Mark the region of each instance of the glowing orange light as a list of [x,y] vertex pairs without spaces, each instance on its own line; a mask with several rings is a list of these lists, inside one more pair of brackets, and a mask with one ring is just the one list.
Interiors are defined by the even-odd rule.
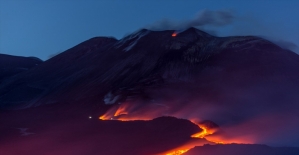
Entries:
[[[183,145],[173,149],[163,152],[162,151],[160,155],[182,155],[184,154],[195,146],[200,146],[204,145],[203,142],[203,137],[205,143],[207,142],[210,144],[220,144],[241,143],[248,142],[250,141],[246,139],[242,140],[239,136],[238,139],[229,139],[220,135],[215,135],[214,133],[218,131],[218,127],[211,126],[209,123],[205,123],[201,121],[199,121],[197,117],[192,119],[188,119],[202,129],[202,131],[194,134],[190,136],[193,142],[189,142]],[[156,117],[160,115],[164,111],[160,109],[149,111],[147,110],[151,108],[150,106],[146,106],[142,108],[137,107],[132,103],[127,102],[125,103],[120,104],[122,105],[115,106],[109,110],[103,115],[98,118],[101,120],[114,120],[123,121],[146,120],[151,120]],[[176,37],[178,33],[174,32],[171,37]],[[179,115],[175,115],[175,114],[171,116],[174,116],[179,117]],[[200,122],[202,123],[197,123]]]
[[196,138],[204,138],[205,136],[213,134],[215,131],[216,130],[210,129],[204,125],[199,124],[195,123],[197,122],[193,120],[190,121],[192,122],[197,125],[198,125],[198,127],[202,129],[203,131],[196,133],[192,135],[191,136],[191,137]]
[[100,116],[99,119],[102,120],[108,120],[107,116],[103,115],[104,116]]
[[196,138],[203,138],[207,135],[213,134],[213,132],[208,130],[207,128],[203,126],[198,126],[204,131],[197,133],[196,133],[192,135],[191,136],[191,137]]
[[124,106],[122,106],[118,108],[114,115],[115,117],[121,115],[128,114],[127,110],[125,109],[128,107]]
[[185,153],[190,149],[181,149],[183,150],[178,150],[165,154],[166,155],[183,155],[181,154]]
[[101,116],[98,118],[101,120],[106,120],[106,119],[105,115]]
[[172,37],[176,37],[177,35],[177,33],[175,31],[172,35]]

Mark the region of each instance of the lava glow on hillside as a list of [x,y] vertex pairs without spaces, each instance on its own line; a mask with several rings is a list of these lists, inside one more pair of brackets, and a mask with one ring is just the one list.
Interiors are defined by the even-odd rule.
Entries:
[[173,32],[172,35],[172,37],[176,37],[177,36],[177,32]]
[[[151,120],[157,117],[159,117],[158,113],[161,113],[161,110],[151,111],[146,111],[143,109],[148,109],[148,107],[146,108],[136,109],[133,104],[128,103],[124,103],[113,107],[109,110],[103,115],[98,118],[101,120],[113,120],[124,121],[145,120]],[[201,130],[201,132],[195,133],[191,135],[190,134],[190,138],[195,140],[196,141],[196,139],[202,139],[206,140],[210,142],[210,144],[222,144],[235,143],[234,141],[226,142],[225,139],[224,139],[219,136],[215,136],[214,135],[212,139],[209,139],[209,136],[212,135],[217,132],[218,128],[215,128],[208,125],[204,123],[196,123],[198,119],[194,119],[184,118],[189,120],[193,123],[197,125]],[[179,155],[183,154],[192,148],[196,146],[205,145],[197,142],[189,142],[177,148],[161,153],[160,155]],[[170,116],[178,117],[178,115],[167,115]],[[241,139],[240,143],[245,143]],[[246,143],[251,143],[248,141],[246,141]],[[218,137],[219,139],[216,138]]]

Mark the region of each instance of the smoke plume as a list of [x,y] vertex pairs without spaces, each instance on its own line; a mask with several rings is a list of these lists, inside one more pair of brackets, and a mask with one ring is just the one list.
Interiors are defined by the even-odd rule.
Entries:
[[[224,10],[203,10],[197,13],[192,19],[186,20],[177,21],[169,19],[163,19],[152,24],[145,26],[146,29],[157,31],[168,30],[175,30],[182,31],[186,29],[191,27],[195,27],[215,36],[245,36],[249,35],[258,36],[267,39],[285,49],[291,50],[299,54],[299,50],[298,46],[299,44],[298,40],[290,40],[290,36],[286,36],[284,30],[283,32],[279,26],[272,25],[271,23],[267,23],[252,16],[236,14],[234,11],[228,9]],[[229,29],[223,29],[223,27],[229,27]]]
[[192,19],[184,21],[173,21],[168,19],[164,19],[150,25],[146,26],[147,29],[154,30],[182,30],[191,27],[195,27],[202,28],[205,26],[224,26],[230,24],[234,21],[235,17],[232,11],[228,10],[222,10],[214,11],[208,10],[204,10],[202,11],[201,11]]

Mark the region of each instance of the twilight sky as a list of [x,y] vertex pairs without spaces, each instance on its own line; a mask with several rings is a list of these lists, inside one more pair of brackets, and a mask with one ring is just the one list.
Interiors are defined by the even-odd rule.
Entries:
[[160,21],[182,22],[181,21],[191,20],[197,16],[200,11],[207,10],[216,11],[220,10],[229,11],[234,15],[234,20],[227,25],[221,26],[206,26],[202,28],[218,36],[241,35],[257,35],[271,40],[291,49],[299,54],[299,1],[297,0],[237,0],[190,0],[186,1],[180,0],[166,0],[162,1],[154,0],[129,0],[125,1],[121,0],[28,0],[0,0],[0,53],[23,56],[35,56],[47,61],[49,56],[66,50],[90,38],[97,36],[112,36],[118,39],[141,28],[150,26]]

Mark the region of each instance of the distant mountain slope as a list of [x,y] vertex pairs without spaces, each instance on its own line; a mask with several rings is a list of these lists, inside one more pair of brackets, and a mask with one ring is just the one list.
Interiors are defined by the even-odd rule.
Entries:
[[7,78],[32,68],[35,67],[43,62],[43,61],[37,58],[33,57],[25,57],[8,55],[4,54],[0,54],[0,84]]

